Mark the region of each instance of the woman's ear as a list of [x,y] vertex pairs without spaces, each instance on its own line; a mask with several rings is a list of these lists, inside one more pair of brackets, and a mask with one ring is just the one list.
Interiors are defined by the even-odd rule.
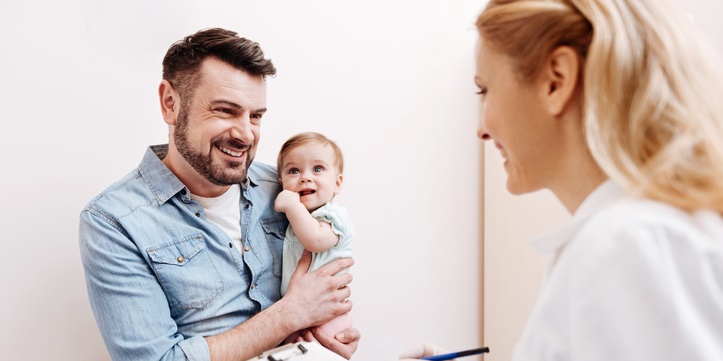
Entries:
[[168,81],[164,79],[160,84],[158,89],[162,114],[165,122],[169,125],[175,125],[178,117],[178,112],[180,108],[180,99],[179,95]]
[[553,51],[549,56],[540,74],[540,83],[542,96],[545,106],[550,114],[554,116],[561,115],[566,109],[569,103],[575,99],[577,91],[580,67],[580,59],[577,52],[572,48],[568,46],[560,46]]

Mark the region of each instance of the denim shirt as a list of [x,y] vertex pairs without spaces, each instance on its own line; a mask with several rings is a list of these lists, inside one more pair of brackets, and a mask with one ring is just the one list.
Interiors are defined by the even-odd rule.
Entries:
[[248,170],[248,181],[242,185],[242,196],[240,200],[242,240],[244,247],[240,252],[227,234],[205,218],[203,208],[190,198],[190,190],[160,161],[167,154],[167,145],[149,147],[138,168],[94,198],[80,214],[80,249],[91,307],[104,340],[112,358],[118,360],[209,360],[209,350],[204,336],[214,335],[233,328],[279,300],[283,238],[288,222],[283,214],[274,211],[274,201],[280,190],[276,169],[268,165],[253,163]]

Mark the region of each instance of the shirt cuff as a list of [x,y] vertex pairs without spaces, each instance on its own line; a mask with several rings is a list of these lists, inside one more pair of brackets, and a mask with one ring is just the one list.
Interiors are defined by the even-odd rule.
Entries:
[[178,345],[182,350],[185,354],[188,360],[197,361],[210,361],[210,353],[206,339],[202,336],[195,336],[184,340],[178,343]]

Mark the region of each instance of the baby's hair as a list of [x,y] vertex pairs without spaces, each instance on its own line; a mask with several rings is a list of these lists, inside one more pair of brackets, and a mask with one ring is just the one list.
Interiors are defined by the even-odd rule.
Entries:
[[340,174],[343,173],[343,168],[344,164],[343,155],[341,150],[336,143],[320,133],[312,132],[304,132],[293,136],[286,141],[282,146],[277,159],[277,168],[280,174],[281,172],[285,156],[293,149],[303,145],[314,143],[319,143],[323,145],[328,145],[332,148],[334,155],[334,164]]

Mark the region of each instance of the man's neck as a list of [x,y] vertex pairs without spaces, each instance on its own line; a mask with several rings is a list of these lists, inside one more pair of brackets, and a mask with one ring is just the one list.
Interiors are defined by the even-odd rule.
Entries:
[[178,153],[171,150],[169,145],[169,150],[166,156],[162,161],[175,176],[194,194],[202,197],[209,198],[217,197],[223,194],[229,189],[230,185],[225,185],[221,186],[213,183],[200,174]]

